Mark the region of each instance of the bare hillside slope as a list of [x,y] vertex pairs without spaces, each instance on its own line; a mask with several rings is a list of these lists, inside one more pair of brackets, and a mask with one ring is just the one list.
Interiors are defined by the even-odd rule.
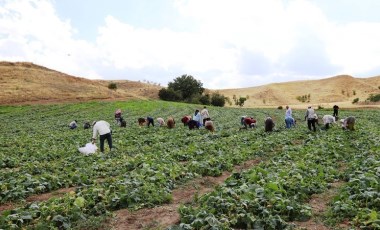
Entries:
[[0,98],[0,104],[9,104],[35,102],[39,103],[55,101],[71,101],[102,100],[125,99],[158,99],[158,91],[161,87],[143,83],[124,80],[122,81],[114,81],[117,85],[117,91],[108,89],[108,85],[111,81],[95,80],[91,80],[79,77],[75,77],[56,71],[30,63],[20,62],[16,63],[6,62],[0,62],[0,85],[1,89]]
[[[231,89],[219,90],[219,92],[232,99],[234,95],[237,97],[249,97],[245,104],[246,107],[266,106],[293,105],[297,107],[307,106],[307,104],[316,105],[324,105],[329,106],[334,103],[339,104],[350,105],[354,98],[359,98],[359,102],[367,99],[370,94],[376,94],[380,93],[380,76],[368,78],[356,78],[346,75],[339,76],[318,80],[298,81],[282,83],[275,83],[262,86],[238,89]],[[296,98],[304,96],[305,94],[308,98],[307,102],[301,102]]]

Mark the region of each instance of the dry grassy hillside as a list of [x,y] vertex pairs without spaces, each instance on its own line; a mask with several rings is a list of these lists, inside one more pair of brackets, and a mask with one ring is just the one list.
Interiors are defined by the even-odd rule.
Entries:
[[[243,96],[241,97],[249,96],[249,99],[245,103],[244,107],[260,107],[264,106],[273,107],[288,105],[290,105],[295,108],[303,108],[308,105],[328,107],[332,106],[334,104],[338,104],[343,107],[353,107],[352,102],[354,98],[359,98],[359,102],[365,100],[371,93],[376,94],[380,93],[380,76],[368,78],[356,78],[346,75],[342,75],[334,77],[318,80],[299,81],[282,83],[276,83],[262,86],[238,89],[231,89],[219,90],[219,92],[232,99],[234,94],[236,97]],[[297,96],[310,95],[310,102],[301,102],[297,100]],[[355,106],[364,106],[362,102]],[[364,105],[366,106],[377,106],[379,105]]]
[[158,99],[158,91],[161,87],[143,83],[124,80],[122,81],[113,81],[118,84],[116,92],[107,88],[110,81],[92,80],[72,76],[30,63],[20,62],[16,63],[4,62],[0,62],[0,85],[1,89],[0,96],[0,104],[33,103],[77,101],[96,100],[111,100],[132,99],[136,98],[143,99]]
[[[21,62],[14,63],[8,62],[0,62],[0,104],[17,104],[34,103],[101,100],[153,99],[158,99],[158,93],[160,86],[125,80],[113,81],[118,84],[116,92],[107,88],[110,81],[100,80],[91,80],[72,76],[40,66],[31,63]],[[233,95],[244,97],[248,95],[249,99],[245,103],[244,107],[275,107],[289,105],[295,108],[304,108],[308,105],[330,107],[334,104],[338,104],[342,107],[370,106],[361,104],[355,106],[351,103],[354,98],[359,98],[359,101],[364,101],[371,93],[376,94],[380,93],[380,76],[369,78],[356,78],[345,75],[318,80],[300,81],[281,83],[276,83],[262,86],[246,88],[218,90],[219,92],[227,96],[232,100]],[[310,95],[310,102],[303,103],[297,100],[296,96]],[[380,107],[379,103],[371,106]]]

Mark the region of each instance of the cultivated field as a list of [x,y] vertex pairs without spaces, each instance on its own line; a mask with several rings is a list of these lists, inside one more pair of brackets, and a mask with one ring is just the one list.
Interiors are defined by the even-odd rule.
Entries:
[[[337,125],[326,131],[318,129],[316,133],[308,131],[303,120],[305,110],[294,110],[293,114],[297,119],[297,127],[287,130],[283,121],[285,110],[208,107],[217,131],[212,134],[203,129],[190,131],[179,122],[182,116],[193,113],[199,105],[150,101],[130,101],[126,102],[92,102],[52,105],[0,106],[0,229],[230,229],[380,229],[380,110],[340,110],[340,118],[351,115],[357,118],[356,131],[344,131]],[[99,153],[89,156],[80,155],[77,148],[90,141],[92,130],[80,128],[71,130],[66,126],[75,118],[81,126],[85,120],[90,121],[104,119],[112,125],[115,150],[109,152],[107,144],[105,155]],[[178,123],[175,129],[160,127],[138,127],[137,118],[147,116],[167,118],[172,115]],[[258,128],[239,131],[240,115],[250,115],[258,120]],[[127,122],[127,128],[118,128],[113,120],[114,111],[120,107]],[[275,132],[264,133],[263,122],[269,114],[276,122]],[[317,110],[318,115],[332,114],[332,110]]]

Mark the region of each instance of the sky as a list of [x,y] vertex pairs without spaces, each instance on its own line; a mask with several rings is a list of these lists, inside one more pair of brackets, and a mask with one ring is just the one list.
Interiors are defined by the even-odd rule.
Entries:
[[0,61],[22,62],[26,61],[72,75],[91,79],[147,81],[165,86],[176,78],[187,74],[202,82],[205,88],[214,89],[241,88],[288,81],[320,79],[345,74],[357,77],[371,77],[380,75],[380,0],[374,0],[123,0],[0,0]]

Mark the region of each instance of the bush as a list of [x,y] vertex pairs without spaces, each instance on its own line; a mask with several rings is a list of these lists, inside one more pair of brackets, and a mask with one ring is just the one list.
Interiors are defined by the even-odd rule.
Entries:
[[204,95],[203,95],[199,98],[199,102],[204,105],[210,105],[211,103],[210,95],[208,94]]
[[371,101],[372,102],[376,102],[380,101],[380,94],[375,94],[377,95],[370,94],[369,98],[367,100]]
[[282,110],[283,109],[283,105],[282,107],[281,105],[277,107],[277,109]]
[[226,98],[225,100],[225,98],[224,95],[217,93],[213,93],[211,99],[211,104],[214,106],[224,107]]
[[358,103],[359,99],[360,98],[355,98],[352,102],[352,104],[354,104]]
[[117,88],[117,84],[113,82],[112,82],[108,84],[108,88],[112,90],[116,90]]
[[161,100],[172,101],[178,101],[182,100],[182,98],[181,93],[172,89],[168,88],[169,89],[163,88],[159,90],[159,97]]
[[324,109],[324,107],[320,105],[318,105],[318,110],[323,109]]

